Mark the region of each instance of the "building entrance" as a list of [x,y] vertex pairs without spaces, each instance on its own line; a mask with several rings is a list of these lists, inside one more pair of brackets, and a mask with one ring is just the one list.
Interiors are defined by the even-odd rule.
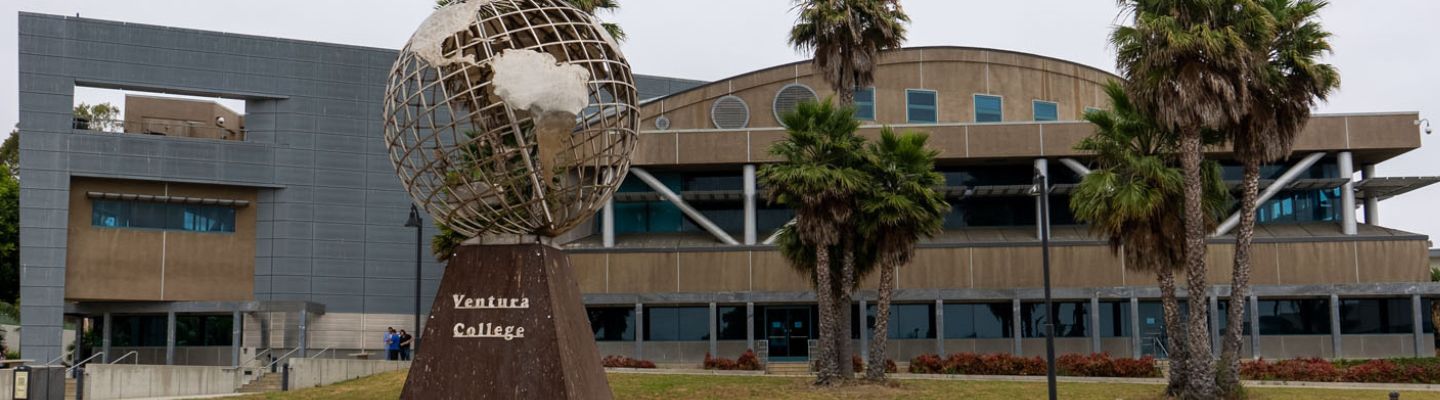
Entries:
[[767,339],[770,359],[778,361],[802,361],[808,359],[808,341],[811,336],[811,307],[798,306],[800,307],[768,307],[765,313],[766,327],[765,331]]

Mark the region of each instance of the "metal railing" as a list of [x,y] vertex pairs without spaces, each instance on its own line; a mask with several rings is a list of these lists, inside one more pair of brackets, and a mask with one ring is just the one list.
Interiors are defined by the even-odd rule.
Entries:
[[45,363],[46,366],[55,365],[56,362],[59,362],[74,353],[71,351],[66,351],[59,356]]
[[320,356],[321,355],[328,351],[330,351],[334,348],[331,346],[323,349],[319,352],[316,353],[316,354],[309,357],[311,359],[319,358]]
[[276,364],[286,359],[295,353],[301,350],[301,347],[297,347],[277,358],[263,368],[265,370],[274,371],[273,368]]
[[121,357],[111,361],[107,364],[116,364],[123,360],[135,355],[133,365],[138,365],[138,351],[130,351],[121,356]]
[[65,370],[65,375],[70,375],[75,369],[79,368],[95,358],[103,356],[106,353],[102,351],[95,354],[81,361],[76,363],[70,367]]

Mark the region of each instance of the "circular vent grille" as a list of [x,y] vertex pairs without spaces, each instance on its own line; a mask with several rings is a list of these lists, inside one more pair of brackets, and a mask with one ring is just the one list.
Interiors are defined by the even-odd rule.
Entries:
[[782,121],[782,115],[795,109],[799,103],[806,101],[818,101],[818,96],[812,89],[807,86],[800,84],[790,84],[780,89],[774,100],[773,109],[774,114],[777,121]]
[[712,121],[717,128],[722,129],[741,129],[747,127],[750,115],[748,107],[744,101],[740,98],[732,95],[727,95],[716,100],[711,109]]
[[654,121],[656,129],[661,130],[667,130],[671,127],[671,122],[667,116],[661,115]]

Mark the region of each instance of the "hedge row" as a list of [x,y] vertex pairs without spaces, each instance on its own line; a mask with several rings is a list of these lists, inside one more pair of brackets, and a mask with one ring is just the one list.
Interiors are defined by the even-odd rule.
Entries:
[[[910,373],[985,375],[1046,375],[1046,361],[1039,357],[1024,357],[1001,353],[990,354],[954,353],[945,358],[932,354],[921,355],[911,360],[909,369]],[[1057,357],[1057,375],[1070,376],[1099,377],[1158,377],[1162,374],[1154,358],[1148,356],[1140,359],[1120,358],[1112,358],[1103,352],[1089,355],[1069,354]]]
[[1440,384],[1440,358],[1382,359],[1358,361],[1332,361],[1316,358],[1304,358],[1276,361],[1260,360],[1242,363],[1240,371],[1242,378],[1252,380],[1272,380],[1326,382],[1386,383],[1411,383]]
[[757,371],[763,369],[757,355],[751,350],[747,349],[740,357],[735,360],[723,358],[713,358],[708,351],[703,362],[703,368],[707,370],[736,370]]

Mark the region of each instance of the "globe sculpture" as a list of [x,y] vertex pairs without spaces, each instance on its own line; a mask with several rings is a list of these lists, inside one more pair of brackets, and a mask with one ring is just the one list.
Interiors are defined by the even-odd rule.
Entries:
[[624,177],[636,142],[637,96],[631,71],[616,42],[592,16],[557,0],[469,0],[439,8],[419,27],[401,52],[388,80],[384,103],[384,133],[391,159],[407,191],[437,222],[468,237],[497,234],[559,236],[589,218],[607,201]]

